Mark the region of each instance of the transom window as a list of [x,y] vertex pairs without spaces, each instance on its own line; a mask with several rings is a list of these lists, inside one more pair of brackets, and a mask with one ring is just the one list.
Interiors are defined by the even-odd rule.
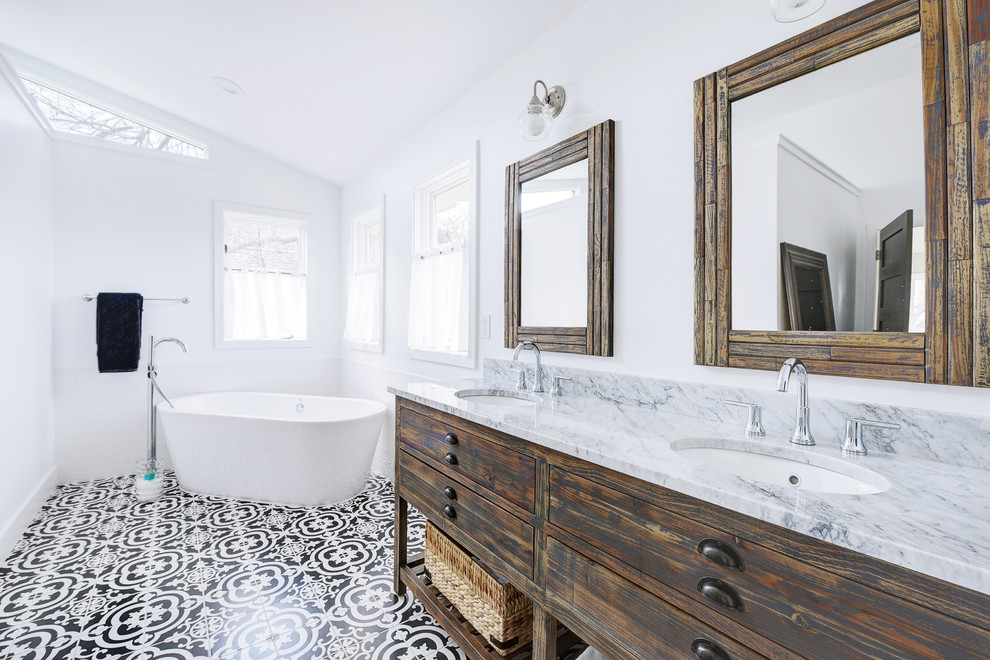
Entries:
[[48,121],[54,131],[108,141],[163,152],[203,159],[209,158],[206,146],[168,130],[153,126],[151,122],[127,116],[117,110],[83,99],[81,94],[58,89],[49,84],[40,82],[22,74],[21,81],[35,100],[42,114]]

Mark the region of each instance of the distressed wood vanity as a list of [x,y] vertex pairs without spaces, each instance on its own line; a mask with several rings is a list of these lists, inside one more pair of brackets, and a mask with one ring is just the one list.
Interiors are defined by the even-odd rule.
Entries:
[[[744,658],[990,658],[990,591],[987,587],[987,534],[983,471],[969,480],[940,467],[943,490],[958,496],[938,503],[931,516],[897,516],[935,501],[914,484],[886,499],[887,510],[871,512],[852,545],[841,507],[872,507],[866,497],[820,498],[813,516],[782,507],[778,494],[754,482],[748,492],[705,481],[693,496],[658,484],[678,485],[660,455],[636,451],[664,434],[662,417],[644,424],[650,436],[630,438],[615,429],[587,424],[607,442],[573,442],[575,419],[564,420],[548,435],[537,414],[521,426],[478,413],[475,422],[425,404],[432,403],[471,417],[471,410],[410,388],[396,390],[396,502],[395,591],[412,591],[471,658],[500,658],[431,583],[422,559],[407,554],[407,511],[410,505],[534,601],[534,659],[556,659],[560,623],[611,658],[722,660]],[[990,189],[987,164],[990,25],[985,0],[876,0],[699,80],[695,83],[695,364],[777,370],[788,357],[803,358],[814,373],[972,386],[990,385]],[[831,332],[735,327],[732,313],[732,103],[814,71],[919,33],[925,164],[925,332]],[[531,338],[545,349],[591,355],[611,355],[612,121],[509,167],[506,190],[506,348]],[[598,194],[586,220],[595,251],[589,251],[587,327],[532,327],[521,313],[521,185],[541,174],[586,157]],[[737,511],[757,500],[777,525]],[[931,469],[907,473],[930,487]],[[649,470],[639,471],[639,455],[654,458]],[[682,477],[685,491],[697,485]]]
[[407,555],[407,506],[412,506],[534,601],[534,659],[555,659],[558,621],[612,659],[681,658],[708,660],[758,658],[985,658],[990,651],[990,596],[773,525],[506,434],[399,396],[396,407],[396,500],[395,591],[411,590],[472,659],[497,656],[431,585],[420,558]]

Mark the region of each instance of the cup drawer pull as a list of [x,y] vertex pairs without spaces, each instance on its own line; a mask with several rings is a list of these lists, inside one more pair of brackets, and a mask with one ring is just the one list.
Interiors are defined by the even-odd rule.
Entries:
[[702,596],[714,602],[727,608],[743,611],[742,602],[740,597],[734,589],[720,580],[710,577],[705,577],[700,580],[697,587]]
[[448,464],[454,466],[458,464],[458,460],[456,455],[451,452],[447,452],[442,459]]
[[444,494],[448,499],[452,500],[456,500],[456,491],[450,486],[444,487]]
[[691,648],[695,656],[700,660],[731,660],[729,655],[715,643],[705,639],[699,638],[694,641]]
[[703,539],[698,547],[699,553],[709,560],[726,567],[742,571],[744,570],[743,563],[738,553],[729,545],[721,541],[714,539]]
[[453,506],[447,504],[443,509],[443,515],[447,518],[452,520],[456,519],[456,511]]
[[446,442],[451,445],[458,445],[458,438],[456,434],[452,432],[448,432],[445,437]]

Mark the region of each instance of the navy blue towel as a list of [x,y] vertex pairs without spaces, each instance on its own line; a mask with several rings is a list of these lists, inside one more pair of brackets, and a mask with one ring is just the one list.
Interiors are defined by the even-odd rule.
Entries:
[[135,293],[99,293],[97,297],[96,325],[98,366],[101,373],[112,372],[133,372],[137,370],[140,358],[141,342],[141,319],[143,307],[143,295]]

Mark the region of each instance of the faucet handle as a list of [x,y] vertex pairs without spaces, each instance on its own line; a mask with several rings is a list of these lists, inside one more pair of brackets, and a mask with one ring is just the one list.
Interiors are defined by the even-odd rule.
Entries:
[[510,369],[509,371],[517,374],[517,377],[515,387],[518,390],[525,390],[526,387],[525,382],[525,371],[521,369]]
[[846,422],[846,430],[844,442],[841,448],[843,456],[867,455],[867,450],[862,437],[862,430],[864,426],[870,426],[882,428],[899,429],[901,425],[897,424],[859,418],[849,418]]
[[571,377],[559,376],[554,376],[552,379],[551,396],[558,396],[562,395],[561,381],[570,381],[573,379]]
[[743,407],[748,408],[748,419],[746,429],[745,429],[747,437],[764,437],[766,434],[762,424],[762,419],[761,408],[758,404],[734,400],[725,400],[724,403],[728,405]]

